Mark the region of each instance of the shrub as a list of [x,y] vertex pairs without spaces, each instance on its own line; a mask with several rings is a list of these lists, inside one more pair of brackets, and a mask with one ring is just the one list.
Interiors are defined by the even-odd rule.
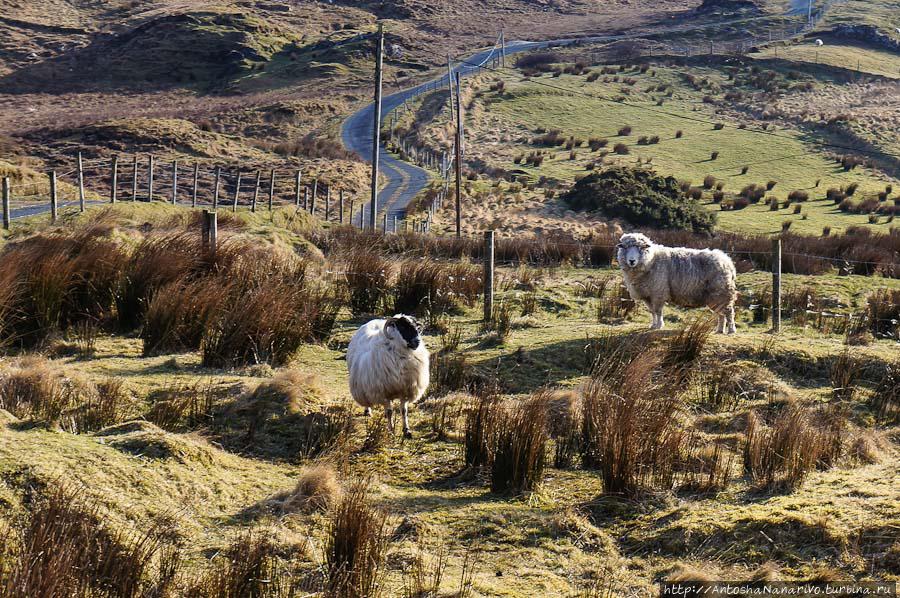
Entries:
[[792,221],[783,221],[782,224],[782,231],[783,233],[788,231],[792,225]]
[[626,155],[630,153],[628,146],[624,143],[619,142],[614,145],[613,151],[617,154],[622,155]]
[[758,415],[751,411],[748,417],[743,454],[744,469],[758,483],[770,490],[780,488],[793,489],[800,485],[808,474],[815,469],[820,459],[835,440],[835,430],[823,430],[816,426],[810,413],[805,409],[795,406],[790,406],[776,418],[772,427],[766,427]]
[[741,175],[745,175],[747,174],[749,170],[749,166],[746,165],[741,168]]
[[282,506],[283,512],[306,511],[325,511],[339,501],[342,491],[341,484],[333,468],[327,465],[315,465],[303,468],[298,475],[298,481],[296,487],[285,499]]
[[703,187],[706,189],[711,189],[715,186],[716,182],[716,178],[712,175],[705,175],[703,182]]
[[647,136],[640,136],[637,141],[638,145],[648,145],[649,143],[649,137]]
[[621,352],[616,352],[594,371],[599,373],[587,386],[584,396],[582,434],[582,460],[585,467],[598,469],[603,480],[604,492],[635,496],[647,489],[668,490],[674,485],[676,467],[686,439],[685,434],[677,422],[678,402],[652,381],[651,371],[659,364],[657,354],[647,352],[629,360]]
[[717,151],[713,151],[710,156],[710,160],[715,161],[719,156],[719,152]]
[[49,485],[40,497],[35,498],[24,526],[15,535],[17,550],[6,552],[11,547],[2,545],[13,540],[12,533],[4,529],[4,537],[0,537],[0,552],[4,553],[4,565],[0,572],[0,594],[7,596],[139,596],[143,583],[149,576],[152,561],[157,545],[156,540],[144,532],[120,533],[108,524],[98,504],[87,500],[74,491],[56,482]]
[[854,182],[854,183],[849,184],[845,189],[845,193],[849,196],[853,196],[858,189],[859,185],[859,184]]
[[581,179],[561,199],[574,210],[601,210],[608,218],[621,218],[635,226],[646,226],[662,228],[678,228],[704,232],[711,231],[714,225],[714,217],[697,202],[684,200],[676,179],[671,177],[663,178],[650,172],[622,167],[613,167],[601,172],[591,174]]
[[617,134],[620,136],[630,136],[632,132],[632,127],[630,126],[624,126],[619,129]]
[[591,137],[588,142],[588,145],[591,151],[596,151],[608,145],[608,139],[602,138],[595,138]]
[[900,421],[900,360],[896,360],[887,366],[871,397],[872,405],[879,419],[887,423]]
[[715,203],[721,203],[724,198],[724,192],[719,190],[713,192],[712,196],[714,204]]
[[675,138],[678,139],[682,138],[683,135],[683,131],[681,130],[677,130],[675,134]]
[[739,195],[747,199],[750,203],[757,204],[765,195],[765,188],[756,184],[749,184],[742,188]]
[[777,185],[777,181],[771,180],[769,180],[766,185],[766,187],[767,191],[771,191]]
[[345,260],[345,279],[350,292],[349,303],[351,311],[354,315],[372,314],[378,312],[383,302],[389,296],[392,273],[392,266],[390,262],[374,251],[359,248],[351,251]]
[[290,580],[278,559],[279,547],[266,537],[249,531],[239,536],[223,553],[213,558],[210,570],[193,582],[187,590],[186,594],[192,596],[226,596],[230,597],[243,596],[288,596],[293,594]]
[[724,124],[722,123],[715,123],[713,127],[714,130],[721,130],[724,128]]
[[466,263],[445,264],[427,259],[408,259],[400,265],[398,276],[393,288],[393,313],[404,313],[428,316],[431,322],[440,315],[456,310],[460,304],[472,305],[479,298],[482,291],[482,281],[479,267]]
[[840,204],[846,197],[845,193],[841,189],[835,188],[829,188],[826,192],[826,199],[835,203],[836,204]]
[[465,464],[469,467],[476,468],[490,466],[493,462],[494,438],[496,434],[498,424],[502,419],[502,403],[495,397],[489,395],[475,398],[466,411],[464,439],[463,447]]
[[700,187],[691,187],[688,191],[687,195],[692,199],[696,201],[702,199],[703,192]]
[[58,423],[62,415],[76,403],[75,391],[60,375],[50,369],[44,361],[33,361],[20,368],[9,371],[0,378],[0,406],[18,418],[48,423]]
[[900,290],[880,289],[871,293],[867,299],[868,320],[872,334],[877,338],[900,338]]
[[374,597],[380,594],[384,560],[387,549],[387,537],[385,533],[385,515],[369,505],[367,498],[369,487],[366,482],[356,482],[351,485],[340,502],[336,505],[330,518],[325,543],[324,563],[325,569],[325,595],[331,598],[350,596],[361,596]]
[[534,490],[542,479],[545,463],[547,410],[548,406],[548,396],[543,393],[539,393],[528,400],[517,404],[510,409],[501,411],[495,425],[492,441],[491,490],[496,493],[515,494]]
[[809,192],[802,190],[792,190],[788,195],[788,199],[793,202],[803,202],[808,201],[809,197]]
[[688,374],[690,369],[697,363],[704,349],[715,326],[714,321],[710,318],[695,318],[682,327],[669,341],[662,358],[661,364],[666,370],[674,373],[676,378],[680,378]]
[[800,214],[802,210],[802,206],[800,205],[794,205],[793,212],[795,214]]

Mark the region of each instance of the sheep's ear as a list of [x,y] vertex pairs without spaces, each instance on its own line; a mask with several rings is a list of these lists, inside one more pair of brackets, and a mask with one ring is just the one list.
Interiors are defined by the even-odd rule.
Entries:
[[409,317],[410,320],[418,333],[421,333],[423,330],[423,325],[418,319],[413,317]]
[[396,326],[396,318],[392,317],[388,317],[390,318],[386,318],[385,324],[385,328],[389,327],[393,327]]

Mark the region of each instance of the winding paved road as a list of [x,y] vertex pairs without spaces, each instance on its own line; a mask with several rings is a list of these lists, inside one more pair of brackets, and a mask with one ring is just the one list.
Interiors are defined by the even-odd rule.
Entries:
[[[380,157],[380,172],[389,183],[379,191],[379,212],[386,210],[389,216],[396,215],[401,218],[410,202],[428,185],[430,174],[425,170],[413,164],[399,160],[390,155],[382,142]],[[514,41],[506,44],[506,54],[509,55],[524,51],[577,42],[597,43],[621,40],[708,28],[710,23],[685,23],[649,31],[619,35],[611,35],[561,39],[538,42]],[[345,147],[356,153],[364,160],[371,163],[372,157],[374,102],[345,119],[340,133]],[[407,100],[427,90],[446,86],[449,78],[446,74],[439,78],[382,98],[382,121],[393,110]],[[487,49],[472,55],[453,69],[464,76],[478,70],[478,66],[489,58],[493,50]],[[714,26],[745,24],[755,21],[771,18],[770,16],[731,19],[718,22]],[[801,3],[805,14],[807,0],[792,0],[792,6],[788,14],[797,14]],[[820,3],[814,14],[815,19],[821,18],[829,2]],[[369,202],[365,203],[365,212],[368,216]]]
[[[383,143],[380,154],[380,172],[389,183],[379,191],[379,214],[386,209],[389,216],[397,215],[401,219],[409,203],[427,186],[431,176],[427,171],[413,164],[396,159],[388,153]],[[342,126],[341,135],[344,146],[368,162],[372,161],[374,102],[345,119]],[[448,83],[448,74],[439,78],[382,98],[382,121],[393,110],[409,99],[429,89],[446,87]],[[463,76],[478,70],[478,66],[489,58],[493,50],[489,49],[475,54],[455,66],[453,72],[458,72]],[[506,44],[507,55],[560,42],[529,42],[519,41]],[[366,202],[364,209],[368,219],[369,202]]]

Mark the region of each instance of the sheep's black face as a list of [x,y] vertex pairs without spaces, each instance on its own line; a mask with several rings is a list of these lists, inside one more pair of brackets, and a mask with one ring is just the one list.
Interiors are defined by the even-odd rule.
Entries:
[[412,350],[417,350],[421,343],[420,333],[422,328],[414,318],[404,315],[392,317],[390,322],[396,329],[405,342],[407,347]]

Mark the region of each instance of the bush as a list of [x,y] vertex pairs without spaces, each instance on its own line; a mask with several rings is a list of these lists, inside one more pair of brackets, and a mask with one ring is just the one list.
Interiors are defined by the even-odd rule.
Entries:
[[705,175],[703,182],[703,187],[706,189],[711,189],[715,186],[716,182],[716,178],[712,175]]
[[788,195],[788,200],[795,202],[803,202],[808,201],[809,197],[809,192],[802,190],[792,190]]
[[739,194],[740,196],[746,198],[750,203],[757,204],[765,195],[765,188],[756,184],[751,184],[742,188]]
[[747,174],[749,170],[749,166],[746,166],[746,165],[741,168],[741,175],[745,175]]
[[724,129],[724,124],[722,123],[715,123],[713,127],[714,130],[720,130]]
[[600,374],[588,385],[584,395],[582,433],[582,462],[586,468],[598,468],[603,481],[604,492],[634,497],[649,489],[668,490],[674,485],[676,469],[686,438],[685,432],[677,422],[678,401],[652,381],[652,372],[659,364],[659,357],[650,351],[630,359],[620,352],[616,352],[595,370]]
[[374,598],[380,594],[384,560],[387,550],[387,537],[385,533],[386,516],[369,505],[367,498],[369,487],[364,481],[352,484],[342,499],[336,506],[330,518],[325,543],[324,563],[325,569],[325,597],[338,598],[349,596],[363,596]]
[[283,512],[308,511],[325,511],[336,503],[340,499],[342,492],[342,487],[335,471],[329,465],[314,465],[304,468],[298,475],[298,481],[296,487],[285,499],[282,506]]
[[[44,489],[43,496],[34,497],[25,526],[17,534],[5,529],[0,537],[0,552],[4,559],[4,565],[0,570],[0,595],[11,596],[139,596],[148,577],[157,547],[156,539],[141,531],[128,534],[116,531],[102,514],[100,505],[83,499],[77,492],[56,482]],[[14,541],[17,546],[15,550],[9,545]]]
[[678,139],[682,138],[683,135],[683,131],[681,130],[677,130],[675,134],[675,138]]
[[662,228],[676,228],[704,232],[712,231],[715,217],[695,201],[684,201],[676,179],[671,177],[663,178],[650,172],[622,167],[613,167],[601,172],[588,175],[580,180],[562,197],[563,201],[573,209],[578,211],[601,210],[607,218],[620,218],[635,226],[644,226]]
[[620,136],[630,136],[632,132],[632,127],[630,126],[624,126],[619,129],[617,134]]
[[758,483],[768,490],[783,488],[791,490],[799,486],[810,472],[816,469],[822,459],[832,463],[835,459],[834,447],[840,439],[842,430],[840,424],[823,427],[816,424],[812,414],[804,408],[789,405],[776,419],[772,427],[766,427],[758,415],[751,411],[748,417],[743,454],[744,469]]
[[464,461],[468,467],[477,468],[490,466],[493,462],[494,438],[496,434],[498,423],[502,420],[501,412],[503,407],[499,399],[492,396],[477,397],[467,409],[466,413],[464,439]]
[[401,264],[393,292],[393,313],[402,313],[428,316],[431,322],[440,315],[456,310],[460,304],[472,305],[480,297],[482,290],[482,280],[480,270],[477,266],[463,263],[451,264],[444,264],[426,258],[406,260]]
[[624,143],[619,142],[614,145],[613,151],[617,154],[622,155],[626,155],[630,153],[628,146]]
[[376,252],[362,248],[354,248],[345,260],[345,279],[350,292],[349,305],[352,313],[357,316],[377,313],[390,292],[390,282],[392,275],[392,264]]
[[591,151],[596,151],[608,145],[608,139],[602,138],[589,138],[588,145]]
[[720,154],[718,151],[713,151],[710,156],[710,160],[713,161],[717,160]]
[[496,493],[515,494],[534,490],[543,477],[547,436],[546,426],[547,420],[548,396],[539,392],[529,400],[519,403],[510,409],[501,411],[495,425],[492,441],[491,490]]
[[766,189],[767,191],[771,191],[777,185],[777,181],[771,180],[769,180],[766,185]]

